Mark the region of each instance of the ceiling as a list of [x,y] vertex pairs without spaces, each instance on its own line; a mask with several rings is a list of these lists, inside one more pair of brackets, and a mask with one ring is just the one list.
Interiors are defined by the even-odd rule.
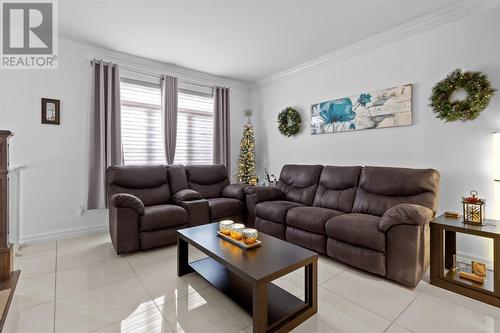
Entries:
[[251,82],[301,64],[430,13],[459,1],[454,0],[259,0],[65,0],[59,2],[61,37],[88,43],[112,50],[144,57],[242,81]]

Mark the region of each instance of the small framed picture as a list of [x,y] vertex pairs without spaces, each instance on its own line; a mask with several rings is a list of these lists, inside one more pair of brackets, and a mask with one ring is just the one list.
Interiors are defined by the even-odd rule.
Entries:
[[60,100],[52,99],[42,98],[41,111],[41,124],[47,124],[60,125]]

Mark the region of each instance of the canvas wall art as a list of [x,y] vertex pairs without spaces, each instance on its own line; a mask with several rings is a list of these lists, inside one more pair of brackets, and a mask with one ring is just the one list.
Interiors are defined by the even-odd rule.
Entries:
[[350,131],[412,125],[412,84],[400,86],[386,89],[352,96],[324,102],[318,103],[311,106],[311,120],[310,126],[312,135]]

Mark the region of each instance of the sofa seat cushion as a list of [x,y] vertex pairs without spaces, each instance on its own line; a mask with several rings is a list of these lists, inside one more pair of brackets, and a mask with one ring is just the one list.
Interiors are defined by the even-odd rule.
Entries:
[[256,205],[256,213],[257,217],[268,220],[278,223],[285,224],[286,214],[291,208],[305,206],[299,203],[287,201],[283,201],[277,200],[279,201],[267,201],[261,202]]
[[385,253],[385,234],[378,228],[380,217],[366,214],[353,213],[351,214],[340,215],[332,218],[327,221],[325,229],[328,237],[341,241]]
[[291,226],[286,227],[285,237],[286,241],[314,251],[321,254],[325,254],[326,248],[326,242],[327,238],[323,233],[322,235],[302,230]]
[[175,228],[164,229],[152,231],[145,231],[140,233],[140,241],[142,250],[150,249],[163,246],[176,244],[177,240],[177,229],[188,228],[188,225],[180,225]]
[[255,227],[258,231],[272,236],[280,239],[285,240],[285,237],[286,225],[280,223],[276,223],[268,220],[262,219],[257,217],[255,221]]
[[331,218],[345,213],[330,209],[318,207],[294,207],[288,211],[286,218],[286,224],[306,231],[312,232],[323,235],[325,234],[325,225],[327,221]]
[[228,198],[212,198],[207,200],[209,205],[210,213],[210,219],[216,219],[234,216],[242,214],[244,210],[244,203],[238,199]]
[[145,207],[145,211],[144,215],[140,219],[140,231],[148,231],[172,228],[178,226],[182,225],[187,224],[188,216],[187,212],[184,208],[174,205],[170,205],[161,205],[149,206]]
[[377,251],[353,245],[330,238],[327,238],[326,253],[330,257],[357,268],[376,274],[384,276],[386,275],[386,257],[384,253]]

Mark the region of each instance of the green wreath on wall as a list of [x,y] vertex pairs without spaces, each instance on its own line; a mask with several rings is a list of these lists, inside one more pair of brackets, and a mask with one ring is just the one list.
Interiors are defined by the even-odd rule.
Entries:
[[[430,105],[436,114],[437,118],[441,119],[447,122],[454,121],[464,121],[476,119],[480,114],[489,104],[491,98],[494,94],[496,90],[492,86],[486,75],[479,72],[463,72],[459,69],[456,69],[443,80],[439,82],[433,87],[432,94],[430,98]],[[464,89],[468,96],[463,100],[455,101],[451,101],[451,97],[454,92],[460,88]]]
[[278,128],[281,134],[289,137],[296,134],[299,130],[301,125],[301,119],[300,115],[298,111],[291,107],[287,107],[287,108],[279,113],[278,118]]

